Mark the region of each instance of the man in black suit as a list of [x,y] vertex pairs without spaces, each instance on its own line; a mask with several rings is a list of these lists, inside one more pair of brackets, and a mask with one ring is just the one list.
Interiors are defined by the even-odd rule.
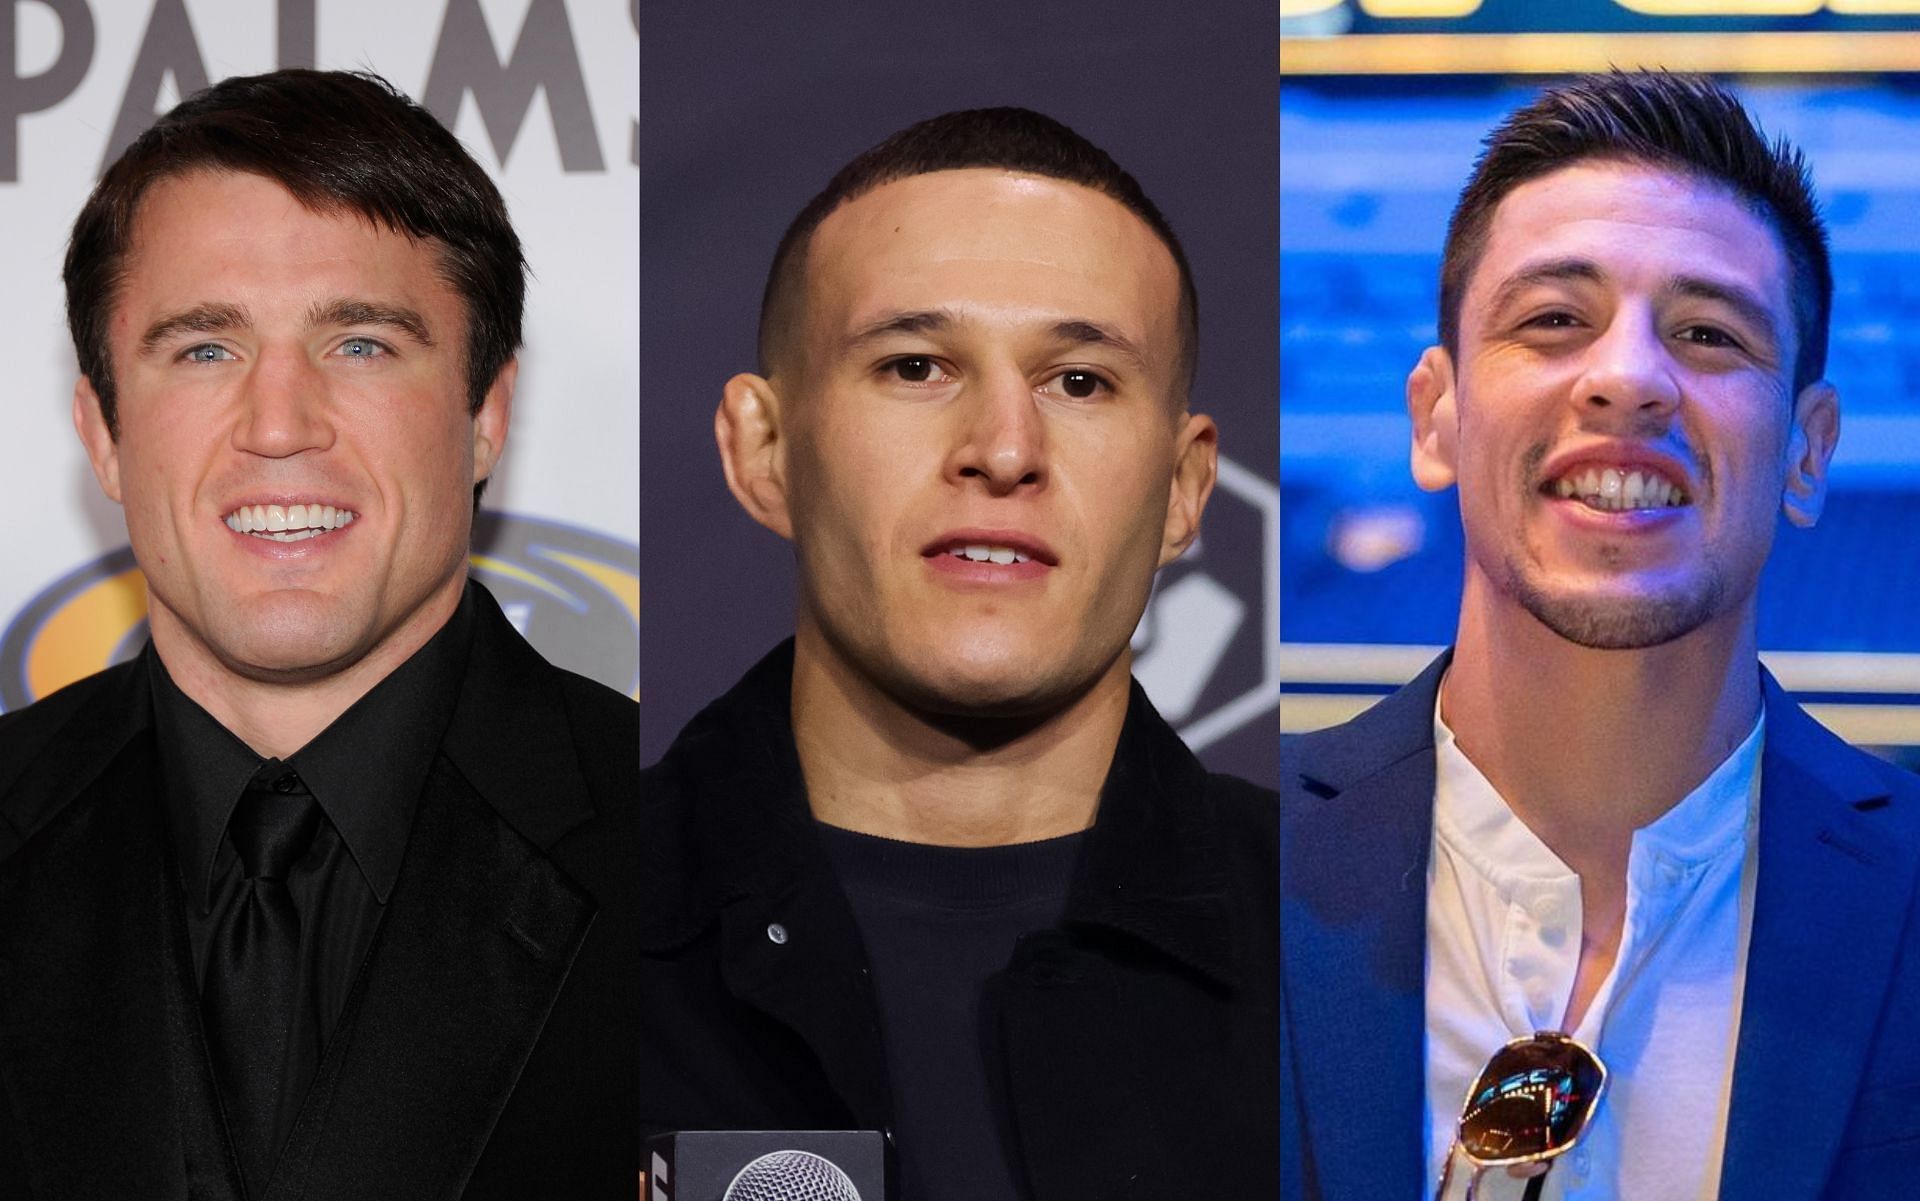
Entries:
[[1217,431],[1188,405],[1196,343],[1194,286],[1175,235],[1132,177],[1074,131],[1026,109],[953,112],[902,131],[849,163],[798,216],[777,251],[761,315],[760,370],[728,381],[715,423],[728,484],[751,517],[793,542],[799,582],[796,634],[690,723],[643,783],[647,856],[641,1039],[644,1129],[886,1129],[905,1201],[1272,1196],[1277,1189],[1277,838],[1274,794],[1205,770],[1131,679],[1129,643],[1157,571],[1192,543],[1215,476]]
[[443,126],[380,80],[361,75],[289,71],[223,82],[176,107],[108,169],[76,222],[64,275],[79,366],[73,417],[103,491],[122,506],[149,592],[151,643],[135,658],[0,720],[0,1196],[44,1198],[631,1197],[634,1171],[632,801],[637,785],[636,706],[540,660],[467,572],[472,513],[508,432],[525,266],[498,190]]

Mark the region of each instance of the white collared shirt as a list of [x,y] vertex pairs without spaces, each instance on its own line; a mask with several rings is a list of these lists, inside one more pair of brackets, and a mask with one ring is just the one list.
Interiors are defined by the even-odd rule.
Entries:
[[[1712,1201],[1718,1190],[1753,903],[1763,715],[1748,736],[1693,792],[1631,839],[1624,929],[1615,964],[1572,1036],[1597,1052],[1611,1075],[1602,1104],[1580,1145],[1557,1160],[1547,1178],[1542,1201],[1621,1198],[1631,1201]],[[1517,816],[1455,742],[1435,707],[1435,813],[1427,892],[1426,1065],[1428,1190],[1440,1177],[1468,1087],[1493,1052],[1512,1038],[1563,1027],[1578,963],[1582,931],[1581,881]],[[1484,1201],[1520,1198],[1524,1185],[1497,1169],[1487,1172],[1477,1196]],[[1463,1198],[1470,1166],[1457,1162],[1449,1199]]]

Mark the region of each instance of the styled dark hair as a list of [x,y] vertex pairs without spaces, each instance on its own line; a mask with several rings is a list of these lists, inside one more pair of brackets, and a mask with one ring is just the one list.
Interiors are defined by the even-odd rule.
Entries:
[[470,404],[475,410],[521,341],[526,265],[499,191],[454,135],[427,111],[375,74],[289,69],[261,75],[229,78],[186,99],[139,136],[105,172],[75,221],[64,266],[68,321],[81,372],[91,381],[109,430],[117,435],[116,393],[107,341],[110,313],[118,293],[140,200],[156,181],[200,170],[256,174],[274,180],[314,212],[354,212],[406,237],[435,241],[444,278],[462,296],[467,312],[466,364]]
[[973,168],[997,169],[1055,179],[1089,188],[1113,199],[1140,218],[1165,245],[1177,265],[1180,280],[1179,323],[1181,344],[1177,375],[1183,399],[1190,391],[1198,353],[1197,296],[1188,262],[1172,228],[1135,179],[1102,150],[1058,120],[1018,106],[952,111],[920,122],[894,134],[847,163],[793,220],[778,245],[763,296],[758,333],[758,350],[761,374],[772,374],[775,362],[789,352],[786,344],[803,308],[805,259],[814,231],[837,208],[892,182],[934,172]]
[[1799,345],[1793,376],[1795,392],[1824,376],[1832,289],[1827,237],[1803,155],[1782,137],[1769,145],[1738,98],[1706,77],[1654,71],[1616,72],[1584,76],[1547,91],[1509,117],[1486,138],[1483,150],[1453,212],[1442,259],[1439,324],[1441,343],[1457,357],[1461,306],[1469,279],[1485,248],[1496,207],[1517,186],[1583,160],[1611,160],[1666,169],[1725,186],[1774,228],[1791,270],[1793,307]]

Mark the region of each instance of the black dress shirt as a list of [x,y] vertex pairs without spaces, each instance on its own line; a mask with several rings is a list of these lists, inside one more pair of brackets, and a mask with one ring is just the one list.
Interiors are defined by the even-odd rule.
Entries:
[[309,1078],[339,1020],[397,878],[421,793],[460,692],[473,624],[470,592],[448,623],[418,651],[285,761],[263,759],[180,690],[148,646],[167,815],[180,863],[195,981],[204,989],[213,933],[222,914],[242,898],[244,886],[239,860],[226,826],[235,806],[253,776],[294,773],[318,801],[323,816],[312,844],[287,878],[302,927],[299,995],[308,1000],[296,1012],[293,1038],[310,1049],[302,1075]]

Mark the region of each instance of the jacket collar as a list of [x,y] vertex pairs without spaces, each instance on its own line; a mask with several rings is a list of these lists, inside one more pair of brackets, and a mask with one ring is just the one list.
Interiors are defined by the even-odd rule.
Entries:
[[[735,687],[696,716],[649,775],[649,784],[680,790],[685,800],[668,819],[669,831],[648,848],[653,902],[643,910],[642,943],[658,951],[686,942],[708,926],[719,909],[736,899],[782,893],[811,873],[829,870],[813,824],[791,727],[792,639],[763,658]],[[1069,897],[1065,922],[1115,930],[1228,986],[1236,979],[1225,874],[1205,771],[1134,683],[1119,742]]]
[[581,752],[617,757],[618,746],[579,748],[562,684],[564,673],[547,663],[512,626],[489,591],[475,580],[467,584],[475,622],[465,678],[441,748],[477,793],[520,835],[544,851],[595,815]]
[[1423,1180],[1425,883],[1430,848],[1434,775],[1432,716],[1438,686],[1450,657],[1445,654],[1411,683],[1343,726],[1293,741],[1283,748],[1281,831],[1281,974],[1284,1056],[1294,1079],[1283,1081],[1283,1104],[1300,1106],[1301,1149],[1326,1197],[1428,1196],[1434,1182]]
[[1725,1147],[1722,1197],[1806,1201],[1822,1196],[1883,1022],[1902,1018],[1886,1015],[1889,983],[1908,924],[1920,835],[1920,791],[1906,775],[1852,748],[1809,717],[1763,672],[1767,727],[1763,756],[1757,884]]

